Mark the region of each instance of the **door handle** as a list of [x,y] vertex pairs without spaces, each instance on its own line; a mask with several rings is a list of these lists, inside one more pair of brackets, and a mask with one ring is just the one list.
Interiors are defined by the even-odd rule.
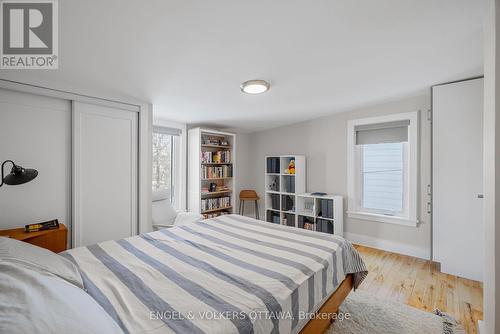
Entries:
[[478,193],[477,198],[482,199],[484,198],[484,195],[483,194],[479,194]]

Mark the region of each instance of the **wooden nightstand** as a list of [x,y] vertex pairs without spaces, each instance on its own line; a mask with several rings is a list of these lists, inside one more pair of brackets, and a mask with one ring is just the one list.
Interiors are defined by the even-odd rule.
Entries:
[[34,232],[29,233],[24,231],[24,228],[20,228],[4,230],[0,230],[0,236],[8,237],[35,245],[52,251],[58,253],[63,251],[67,249],[67,229],[64,224],[60,223],[58,229],[49,230]]

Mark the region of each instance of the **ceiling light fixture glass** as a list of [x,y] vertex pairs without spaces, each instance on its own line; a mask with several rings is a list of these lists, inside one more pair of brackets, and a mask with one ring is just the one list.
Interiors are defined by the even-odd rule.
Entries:
[[270,86],[271,85],[267,82],[263,80],[250,80],[241,84],[240,88],[242,92],[249,94],[260,94],[265,92],[269,90]]

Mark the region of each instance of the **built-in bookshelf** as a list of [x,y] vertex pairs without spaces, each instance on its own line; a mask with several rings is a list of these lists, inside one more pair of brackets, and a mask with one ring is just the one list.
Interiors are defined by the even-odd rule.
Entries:
[[[306,193],[306,171],[305,156],[290,154],[292,155],[267,156],[265,160],[265,203],[266,213],[265,220],[271,223],[279,224],[342,236],[343,234],[343,196],[325,194],[323,195],[314,195],[310,193]],[[294,161],[294,169],[290,171],[291,161]]]
[[197,212],[203,214],[206,218],[210,218],[221,215],[232,213],[235,199],[233,192],[235,188],[234,168],[235,154],[234,150],[236,137],[235,134],[221,131],[199,128],[193,128],[188,131],[188,211]]

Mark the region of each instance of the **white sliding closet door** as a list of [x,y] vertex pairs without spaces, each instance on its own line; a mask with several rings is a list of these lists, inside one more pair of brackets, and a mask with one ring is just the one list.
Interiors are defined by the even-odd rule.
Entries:
[[[39,171],[37,178],[28,183],[16,186],[9,186],[5,185],[0,188],[0,229],[6,229],[22,227],[26,224],[42,222],[48,220],[57,219],[71,230],[71,106],[70,101],[4,89],[0,89],[0,164],[5,160],[9,159],[26,168],[33,168]],[[5,167],[5,172],[10,173],[11,164],[7,163]]]
[[482,211],[483,167],[483,79],[475,79],[433,87],[433,251],[433,260],[441,263],[441,271],[447,273],[471,279],[482,281],[484,257],[484,236]]
[[98,105],[83,103],[73,101],[73,234],[74,246],[83,246],[107,240],[124,238],[136,234],[138,229],[137,206],[138,138],[138,113],[136,112]]

